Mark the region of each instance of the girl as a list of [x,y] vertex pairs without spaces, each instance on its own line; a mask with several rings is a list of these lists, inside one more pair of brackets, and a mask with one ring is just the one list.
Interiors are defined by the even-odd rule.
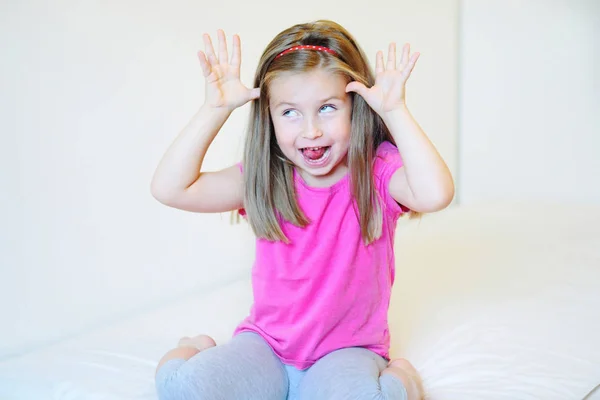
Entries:
[[[229,61],[224,32],[218,31],[218,50],[216,54],[209,36],[204,34],[205,52],[198,52],[206,84],[206,102],[164,155],[152,181],[152,195],[165,205],[196,212],[222,212],[236,210],[245,215],[257,238],[256,257],[252,275],[254,302],[248,317],[238,326],[230,343],[217,346],[209,336],[185,338],[162,358],[157,368],[156,383],[160,399],[255,399],[259,400],[310,399],[422,399],[423,391],[418,373],[407,360],[389,361],[388,307],[394,275],[393,241],[396,223],[401,214],[432,212],[448,206],[454,194],[453,182],[447,166],[409,112],[405,102],[405,84],[417,60],[418,53],[409,57],[409,45],[403,47],[399,67],[394,43],[390,45],[385,66],[382,52],[377,52],[375,77],[371,72],[366,57],[354,39],[342,26],[328,20],[294,26],[278,34],[262,53],[252,90],[240,83],[240,37],[233,37],[233,53]],[[249,101],[253,101],[243,163],[215,172],[200,172],[205,152],[232,111]]]

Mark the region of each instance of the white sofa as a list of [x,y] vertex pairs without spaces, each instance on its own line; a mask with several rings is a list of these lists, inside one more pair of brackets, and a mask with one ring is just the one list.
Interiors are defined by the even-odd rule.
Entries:
[[[600,206],[510,204],[454,207],[419,220],[401,220],[397,238],[397,277],[390,315],[393,356],[409,357],[421,372],[430,400],[576,400],[600,398],[600,393],[592,393],[600,381],[600,214]],[[144,400],[156,399],[153,382],[154,367],[161,355],[175,344],[180,336],[204,332],[214,336],[220,342],[227,340],[236,324],[245,316],[252,302],[248,270],[229,283],[155,308],[122,322],[100,328],[90,333],[0,359],[0,400],[40,399],[65,400],[133,399]]]

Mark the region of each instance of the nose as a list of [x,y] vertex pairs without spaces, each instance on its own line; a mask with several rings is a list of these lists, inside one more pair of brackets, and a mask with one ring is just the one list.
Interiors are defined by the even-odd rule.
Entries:
[[303,137],[309,139],[316,139],[324,135],[318,124],[314,121],[308,121],[303,132]]

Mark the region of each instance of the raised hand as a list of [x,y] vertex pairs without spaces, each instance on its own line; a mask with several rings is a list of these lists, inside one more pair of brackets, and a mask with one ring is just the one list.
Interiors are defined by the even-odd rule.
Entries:
[[198,55],[203,73],[206,80],[205,91],[205,103],[212,107],[226,109],[230,111],[245,104],[250,100],[258,98],[260,93],[260,88],[251,89],[247,88],[240,80],[241,52],[241,47],[239,35],[233,35],[233,47],[231,59],[229,62],[225,33],[221,30],[218,30],[218,57],[215,53],[210,36],[206,34],[203,35],[205,48],[205,52],[199,51]]
[[405,106],[405,85],[412,71],[419,56],[419,53],[415,53],[410,57],[410,46],[408,43],[404,45],[400,62],[400,65],[396,65],[396,44],[392,42],[389,46],[387,63],[384,68],[383,55],[382,51],[378,52],[376,58],[376,78],[375,85],[370,88],[359,82],[355,81],[349,83],[346,88],[346,92],[357,92],[369,105],[376,112],[383,118],[388,113],[401,108]]

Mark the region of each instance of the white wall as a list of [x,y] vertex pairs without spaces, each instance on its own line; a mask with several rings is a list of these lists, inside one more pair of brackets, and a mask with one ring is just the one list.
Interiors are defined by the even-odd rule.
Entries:
[[[3,327],[0,331],[0,356],[81,332],[97,324],[115,320],[162,302],[248,273],[252,259],[252,240],[246,225],[231,227],[227,215],[195,215],[166,208],[150,198],[149,185],[154,168],[167,146],[203,102],[203,81],[195,52],[202,48],[201,34],[224,28],[227,34],[240,33],[243,46],[243,80],[249,84],[261,50],[277,32],[292,24],[320,18],[334,19],[346,26],[358,39],[373,61],[377,49],[386,49],[389,41],[410,42],[422,55],[409,83],[408,100],[413,112],[453,169],[456,163],[456,102],[457,6],[455,0],[409,1],[380,1],[368,5],[356,0],[340,3],[309,0],[289,12],[278,2],[268,0],[224,2],[153,1],[95,2],[27,0],[2,3],[0,14],[0,202],[0,313]],[[211,169],[227,166],[239,158],[247,108],[234,114],[209,151],[205,165]]]
[[600,0],[462,0],[460,13],[459,164],[459,201],[464,204],[492,200],[542,200],[600,203],[600,57]]

